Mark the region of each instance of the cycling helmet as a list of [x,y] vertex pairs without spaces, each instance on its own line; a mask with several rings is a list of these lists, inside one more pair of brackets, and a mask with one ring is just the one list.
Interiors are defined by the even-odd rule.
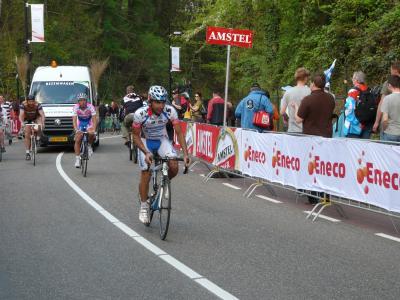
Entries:
[[26,99],[29,100],[35,100],[35,96],[33,95],[28,95]]
[[78,93],[77,98],[78,102],[80,99],[83,99],[87,101],[88,99],[88,97],[86,93]]
[[153,100],[162,101],[166,101],[168,97],[168,94],[165,88],[161,86],[151,86],[148,93],[149,95],[149,99]]

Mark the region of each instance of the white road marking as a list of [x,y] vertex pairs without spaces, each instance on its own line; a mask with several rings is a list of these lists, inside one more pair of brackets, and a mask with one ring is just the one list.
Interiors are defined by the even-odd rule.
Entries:
[[261,195],[256,195],[256,197],[263,199],[270,202],[278,204],[283,202],[281,202],[281,201],[273,199],[269,197]]
[[240,190],[241,188],[231,184],[227,183],[221,183],[224,185],[231,188],[236,190]]
[[57,169],[60,175],[77,194],[110,222],[126,234],[148,250],[192,280],[202,286],[210,292],[222,299],[239,299],[224,290],[196,272],[192,269],[173,257],[137,233],[125,224],[121,222],[96,202],[69,178],[62,168],[61,161],[64,152],[62,152],[57,156],[56,163]]
[[[330,217],[320,214],[319,215],[318,217],[332,222],[341,222],[340,220]],[[309,211],[303,211],[304,213],[308,214],[311,212]],[[317,213],[314,212],[312,215],[315,216]]]
[[100,137],[100,140],[105,139],[109,139],[113,138],[122,137],[122,135],[114,135],[116,136],[112,136]]
[[375,233],[375,235],[388,239],[398,242],[400,242],[400,238],[389,235],[382,233]]

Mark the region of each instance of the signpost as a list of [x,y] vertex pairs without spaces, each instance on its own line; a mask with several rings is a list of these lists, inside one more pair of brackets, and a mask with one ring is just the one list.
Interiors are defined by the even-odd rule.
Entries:
[[227,109],[228,93],[229,74],[230,62],[230,49],[231,45],[239,47],[250,48],[252,47],[253,35],[253,31],[249,30],[244,30],[227,28],[219,27],[207,27],[206,40],[207,44],[227,45],[227,58],[226,75],[224,103],[224,114],[223,123],[224,129],[226,126]]

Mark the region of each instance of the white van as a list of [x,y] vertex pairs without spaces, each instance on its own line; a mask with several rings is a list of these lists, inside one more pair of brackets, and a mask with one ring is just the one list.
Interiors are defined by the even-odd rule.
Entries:
[[[45,126],[41,140],[41,146],[46,146],[50,144],[72,144],[74,140],[74,135],[72,119],[72,109],[76,101],[76,96],[83,92],[87,94],[89,98],[88,102],[95,105],[97,95],[89,68],[85,66],[41,66],[36,69],[32,79],[30,94],[35,96],[36,100],[42,105],[46,119]],[[99,146],[99,135],[97,134],[94,146]]]

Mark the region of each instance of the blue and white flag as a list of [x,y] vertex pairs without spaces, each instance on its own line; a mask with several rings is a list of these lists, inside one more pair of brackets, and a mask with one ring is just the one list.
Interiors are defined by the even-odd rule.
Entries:
[[329,68],[330,69],[325,70],[324,73],[326,77],[326,83],[325,87],[329,87],[330,86],[330,82],[331,76],[335,67],[336,59],[335,59]]

